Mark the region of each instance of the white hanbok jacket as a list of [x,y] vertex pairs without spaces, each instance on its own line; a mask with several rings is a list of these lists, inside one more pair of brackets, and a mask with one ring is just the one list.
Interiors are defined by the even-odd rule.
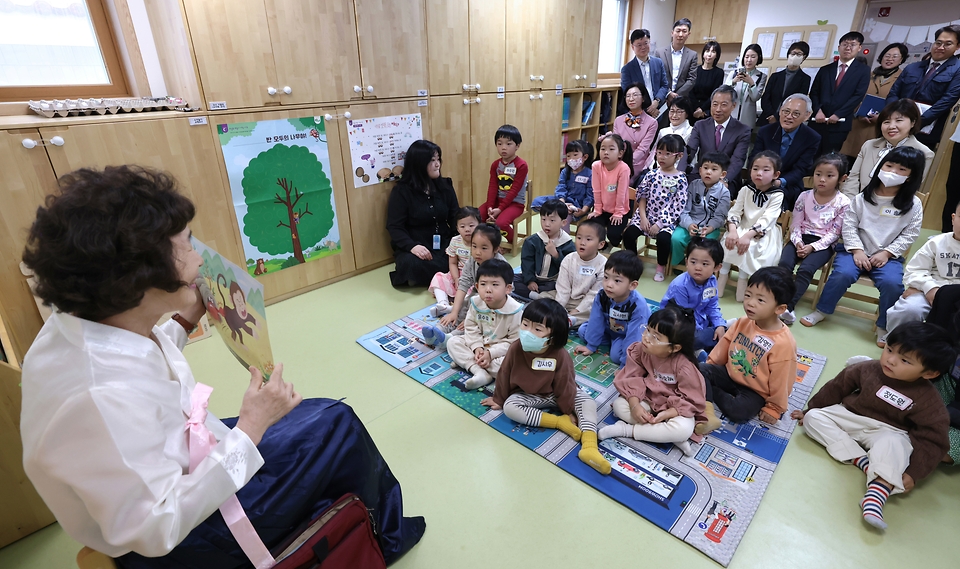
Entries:
[[158,343],[129,331],[57,312],[47,321],[25,358],[23,369],[23,403],[21,421],[25,472],[68,535],[81,543],[115,558],[132,551],[148,556],[160,556],[170,552],[194,528],[214,512],[231,495],[247,484],[264,462],[250,438],[239,429],[229,429],[210,413],[205,423],[220,442],[190,475],[185,422],[191,408],[191,395],[196,383],[181,350],[187,340],[183,328],[173,320],[152,329]]

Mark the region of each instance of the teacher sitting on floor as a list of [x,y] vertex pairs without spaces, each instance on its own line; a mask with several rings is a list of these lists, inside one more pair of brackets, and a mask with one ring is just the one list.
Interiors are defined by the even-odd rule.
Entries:
[[[403,518],[400,488],[361,422],[348,405],[328,399],[303,399],[285,379],[279,363],[266,384],[255,366],[237,418],[221,420],[206,412],[207,387],[197,383],[181,350],[206,309],[195,285],[203,261],[190,242],[194,205],[177,191],[175,180],[164,174],[121,165],[100,171],[79,170],[60,179],[61,190],[38,209],[22,259],[37,278],[36,295],[55,310],[23,359],[21,428],[24,470],[69,537],[113,558],[120,568],[164,568],[229,569],[250,565],[218,510],[245,513],[264,548],[275,547],[305,521],[309,521],[346,493],[356,493],[371,511],[387,563],[417,544],[425,529],[423,518]],[[158,326],[162,315],[177,311],[173,318]]]
[[440,178],[442,155],[440,147],[427,140],[419,140],[412,143],[406,154],[402,177],[392,190],[388,203],[386,228],[389,234],[397,268],[389,274],[393,287],[406,286],[427,286],[437,272],[443,273],[449,271],[449,262],[445,250],[456,230],[455,216],[459,208],[459,203],[450,178]]

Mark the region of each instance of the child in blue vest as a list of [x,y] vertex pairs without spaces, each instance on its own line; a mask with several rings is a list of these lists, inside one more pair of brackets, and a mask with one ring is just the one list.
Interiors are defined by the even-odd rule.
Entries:
[[673,280],[660,303],[662,308],[672,301],[682,309],[693,311],[696,327],[694,350],[711,350],[725,334],[727,322],[723,317],[719,306],[717,282],[714,272],[723,259],[724,253],[720,242],[714,239],[703,239],[695,236],[686,247],[685,260],[687,271]]

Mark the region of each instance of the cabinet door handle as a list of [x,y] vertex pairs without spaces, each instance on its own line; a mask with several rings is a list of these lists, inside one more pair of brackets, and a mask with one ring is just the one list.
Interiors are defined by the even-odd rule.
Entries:
[[54,145],[55,146],[63,146],[65,143],[64,139],[60,136],[55,136],[50,139],[50,143]]
[[277,90],[275,87],[269,86],[267,89],[267,91],[268,95],[273,96],[277,94]]
[[531,101],[535,99],[535,95],[530,93],[529,98]]
[[35,140],[28,138],[21,140],[21,142],[22,146],[27,149],[32,149],[38,146],[38,142]]
[[366,89],[368,93],[372,93],[374,92],[374,88],[372,85],[368,85]]
[[362,88],[358,85],[355,85],[353,89],[355,93],[360,93],[362,92]]
[[532,81],[534,81],[538,78],[534,75],[530,75],[530,80]]
[[543,99],[543,94],[541,94],[543,93],[539,94],[538,99],[542,99],[541,100]]
[[292,88],[289,86],[284,86],[283,88],[283,92],[288,95],[292,93]]
[[574,75],[575,80],[579,81],[581,78],[581,76],[579,75]]
[[[42,139],[38,140],[27,138],[21,141],[22,146],[27,149],[32,149],[38,146],[45,146],[47,145]],[[65,140],[60,136],[53,136],[48,142],[55,146],[62,146],[65,144]]]
[[341,114],[334,115],[328,113],[324,115],[324,119],[329,122],[339,118],[343,118],[350,119],[352,114],[348,111]]

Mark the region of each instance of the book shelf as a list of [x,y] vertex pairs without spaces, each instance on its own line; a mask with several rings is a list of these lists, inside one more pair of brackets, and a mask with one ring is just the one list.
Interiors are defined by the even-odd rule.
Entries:
[[[619,87],[601,87],[597,88],[565,92],[564,96],[560,147],[559,152],[559,165],[563,167],[565,156],[564,149],[569,140],[584,139],[591,143],[596,150],[596,142],[601,134],[611,130],[615,119],[619,93]],[[589,107],[589,103],[593,103],[592,112]],[[598,153],[594,150],[594,159]],[[584,124],[585,115],[587,119]]]

